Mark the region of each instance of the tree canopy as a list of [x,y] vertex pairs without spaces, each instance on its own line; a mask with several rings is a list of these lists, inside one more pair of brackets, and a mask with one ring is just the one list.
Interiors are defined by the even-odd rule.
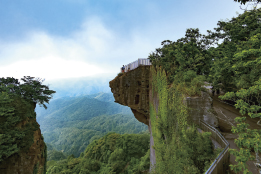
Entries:
[[[246,2],[254,2],[251,0],[233,0],[236,2],[240,2],[240,3],[245,5]],[[256,0],[254,1],[260,3],[261,1],[261,0]]]
[[[185,38],[182,38],[174,42],[167,40],[162,42],[162,48],[158,48],[155,52],[151,53],[149,57],[154,67],[161,67],[166,71],[167,75],[168,83],[172,83],[171,86],[175,86],[182,85],[182,90],[186,89],[187,84],[192,85],[195,80],[200,81],[209,81],[215,89],[222,89],[226,94],[220,99],[233,100],[236,104],[236,108],[239,108],[242,115],[246,113],[252,118],[258,117],[261,118],[260,94],[261,94],[261,44],[261,9],[256,9],[247,11],[226,22],[222,21],[217,22],[218,27],[214,28],[215,32],[207,30],[208,35],[200,35],[198,29],[187,29]],[[238,133],[239,138],[234,141],[240,147],[240,151],[234,150],[230,150],[231,154],[236,156],[237,165],[230,165],[231,169],[236,172],[244,170],[245,173],[251,173],[247,170],[245,162],[254,158],[249,152],[252,147],[257,153],[261,151],[260,145],[260,131],[247,129],[248,125],[245,121],[245,117],[239,117],[234,120],[238,122],[237,127],[232,127],[232,133]],[[220,39],[224,39],[221,45],[217,43]],[[217,47],[210,47],[213,43],[217,44]]]
[[22,84],[16,79],[12,77],[3,78],[5,77],[0,78],[0,92],[6,92],[11,96],[15,96],[13,95],[19,96],[24,99],[30,102],[38,103],[40,106],[44,106],[45,109],[47,109],[46,105],[43,103],[48,103],[52,97],[51,95],[56,92],[52,90],[49,90],[49,87],[45,85],[41,85],[44,80],[38,79],[34,79],[34,77],[27,76],[23,76],[25,77],[20,79],[25,83]]

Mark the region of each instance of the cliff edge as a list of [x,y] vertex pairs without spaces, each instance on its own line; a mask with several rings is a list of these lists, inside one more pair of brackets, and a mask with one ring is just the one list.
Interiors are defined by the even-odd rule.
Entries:
[[[35,102],[30,108],[23,111],[16,109],[15,113],[17,117],[18,114],[20,118],[24,118],[15,126],[19,132],[23,132],[23,136],[19,138],[14,136],[9,138],[13,138],[15,143],[17,144],[15,149],[18,151],[7,157],[2,156],[3,160],[0,164],[0,173],[3,174],[45,174],[46,170],[46,157],[47,159],[46,153],[47,149],[42,135],[41,134],[40,126],[36,120],[36,114],[34,110],[36,106]],[[2,142],[0,145],[0,150],[3,150],[3,148],[10,148],[10,146],[6,147]],[[26,108],[28,106],[22,105],[22,107]],[[2,135],[5,135],[6,130],[5,130]],[[8,131],[12,131],[15,129],[11,129]],[[29,115],[31,117],[26,117]]]
[[118,77],[119,76],[115,77],[112,81],[108,82],[115,99],[115,102],[120,104],[126,106],[130,107],[136,119],[141,122],[147,125],[149,125],[149,82],[150,70],[150,66],[143,66],[141,65],[135,69],[123,74],[122,76]]

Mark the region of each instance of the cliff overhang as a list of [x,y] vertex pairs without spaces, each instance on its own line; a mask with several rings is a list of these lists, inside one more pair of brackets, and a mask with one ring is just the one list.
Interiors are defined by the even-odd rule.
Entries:
[[118,76],[108,83],[114,96],[115,100],[115,102],[120,104],[126,106],[130,107],[136,119],[141,122],[149,126],[149,86],[150,70],[150,66],[146,65],[141,65],[135,69],[125,73],[121,76]]

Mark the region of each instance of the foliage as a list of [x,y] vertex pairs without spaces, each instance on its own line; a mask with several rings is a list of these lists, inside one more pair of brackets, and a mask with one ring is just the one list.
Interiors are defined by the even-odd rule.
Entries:
[[[162,48],[158,48],[154,53],[150,54],[149,59],[151,60],[153,67],[157,69],[157,74],[153,73],[157,80],[152,89],[155,90],[160,102],[156,109],[150,106],[151,119],[154,126],[153,131],[156,138],[156,150],[158,148],[158,154],[164,155],[164,151],[159,151],[163,149],[167,151],[168,147],[167,144],[174,140],[169,132],[179,132],[178,130],[183,130],[178,125],[178,114],[173,114],[174,118],[168,116],[166,109],[169,105],[166,103],[167,93],[167,84],[180,93],[180,98],[183,94],[191,96],[200,94],[202,82],[205,80],[212,83],[214,90],[221,88],[222,91],[227,92],[222,99],[233,100],[237,103],[235,106],[240,109],[242,116],[246,113],[253,118],[260,117],[260,97],[261,61],[261,33],[260,21],[261,17],[261,9],[254,8],[254,10],[246,11],[235,18],[233,17],[229,22],[218,21],[215,33],[207,29],[208,34],[207,36],[199,34],[198,29],[188,29],[186,32],[186,37],[173,42],[168,40],[162,42]],[[236,171],[244,170],[247,174],[248,170],[245,167],[245,161],[252,159],[249,149],[254,147],[257,152],[258,150],[260,132],[256,130],[249,130],[243,117],[235,120],[240,123],[236,127],[231,130],[235,133],[239,133],[239,137],[235,142],[241,148],[239,152],[233,150],[229,151],[236,156],[240,164],[231,167]],[[220,39],[224,39],[223,43],[219,44],[216,48],[212,47],[207,47]],[[162,166],[162,170],[167,167],[164,162],[158,166]],[[179,111],[185,116],[185,107]],[[178,137],[186,135],[184,129]],[[165,76],[162,70],[166,71],[167,83],[164,76]],[[176,125],[176,130],[174,131],[171,125]],[[172,143],[177,149],[179,144]],[[184,116],[182,124],[186,125]],[[183,105],[179,105],[175,101],[177,108]],[[184,158],[188,156],[184,151]],[[163,142],[161,136],[166,138]],[[163,158],[156,161],[164,161]],[[182,171],[177,168],[176,171]]]
[[44,81],[40,82],[42,81],[39,79],[34,80],[34,77],[27,76],[23,76],[25,77],[20,79],[25,83],[21,84],[18,81],[18,79],[7,77],[6,79],[4,78],[0,78],[0,92],[4,91],[13,96],[13,95],[17,95],[30,102],[38,103],[41,107],[42,104],[46,110],[47,109],[46,104],[45,106],[44,102],[48,103],[51,98],[50,95],[51,95],[56,92],[48,89],[50,87],[40,84]]
[[81,173],[114,174],[122,172],[127,174],[134,173],[140,173],[145,170],[148,170],[149,166],[149,134],[124,134],[122,135],[114,133],[108,133],[103,137],[98,140],[93,141],[86,149],[82,158],[74,158],[73,156],[69,156],[67,159],[59,161],[48,161],[47,167],[47,174],[62,173]]
[[199,32],[199,30],[190,28],[186,32],[185,38],[178,39],[176,43],[168,40],[163,41],[161,44],[164,47],[158,49],[154,52],[149,55],[149,58],[153,65],[156,69],[156,65],[161,66],[165,70],[168,77],[168,84],[172,83],[177,77],[182,78],[182,81],[190,82],[198,75],[208,75],[210,70],[211,60],[211,55],[207,52],[205,44],[206,41]]
[[168,88],[166,74],[162,68],[155,69],[151,66],[152,80],[152,98],[157,97],[159,101],[158,105],[150,103],[150,115],[153,139],[154,139],[154,147],[156,155],[156,165],[152,173],[203,173],[206,167],[214,157],[212,148],[212,143],[209,138],[210,133],[206,132],[202,134],[198,133],[197,129],[191,124],[192,128],[188,129],[186,128],[189,126],[187,122],[188,112],[186,105],[183,103],[184,95],[178,83],[172,83],[170,88]]
[[[261,9],[254,9],[244,13],[235,18],[227,22],[218,22],[219,27],[215,28],[216,32],[207,31],[211,34],[206,38],[213,39],[213,38],[224,39],[224,42],[216,48],[210,49],[215,58],[214,63],[211,69],[210,78],[211,78],[215,88],[220,88],[227,93],[223,96],[219,98],[223,100],[232,100],[236,102],[235,107],[239,109],[242,115],[248,114],[251,118],[260,117],[260,85],[261,71],[260,73],[261,63],[261,34],[260,36],[261,28],[259,22],[261,15]],[[231,148],[230,153],[236,156],[237,165],[230,165],[231,169],[237,172],[244,170],[245,173],[250,173],[246,167],[246,161],[255,158],[250,153],[250,149],[254,148],[256,152],[261,151],[258,147],[260,134],[260,131],[256,130],[251,130],[247,127],[249,126],[245,121],[246,117],[238,117],[234,120],[238,123],[236,127],[232,127],[232,133],[238,133],[239,138],[234,141],[240,149],[239,151],[232,149]]]
[[[250,0],[233,0],[236,2],[240,2],[240,3],[245,5],[246,2],[253,2]],[[256,2],[260,3],[261,1],[261,0],[256,0]]]
[[[260,136],[261,130],[253,129],[254,130],[248,129],[249,124],[245,123],[246,117],[238,117],[234,120],[238,123],[236,127],[232,127],[232,133],[238,133],[239,137],[234,141],[240,149],[239,151],[231,148],[230,153],[236,156],[237,165],[230,165],[231,169],[237,172],[244,170],[245,173],[250,173],[246,166],[246,161],[250,160],[254,160],[254,157],[250,153],[251,148],[254,148],[256,152],[261,152],[261,147],[257,145],[261,143]],[[260,109],[261,109],[260,105],[261,83],[261,79],[254,83],[255,85],[246,89],[242,89],[236,92],[229,92],[224,95],[225,96],[219,97],[223,100],[227,99],[231,99],[236,102],[235,107],[239,109],[241,114],[243,115],[247,114],[252,118],[258,117],[261,118]]]
[[15,153],[18,153],[22,151],[26,152],[33,143],[33,137],[34,133],[33,132],[39,128],[37,123],[29,122],[22,127],[17,127],[17,124],[29,118],[35,118],[36,114],[35,114],[33,106],[18,96],[11,96],[6,92],[1,91],[0,96],[0,122],[3,124],[0,124],[0,139],[1,137],[0,146],[0,162],[4,160]]
[[[41,126],[41,130],[45,138],[48,148],[48,160],[53,160],[53,155],[51,150],[63,151],[64,157],[72,154],[76,157],[80,156],[81,152],[83,152],[90,142],[103,136],[107,133],[111,131],[122,134],[127,133],[137,133],[145,131],[148,129],[146,125],[136,120],[130,108],[115,103],[110,99],[114,96],[105,94],[97,94],[90,96],[75,97],[63,99],[58,99],[50,102],[47,111],[43,108],[36,108],[37,116],[37,120]],[[84,110],[85,105],[89,106]],[[101,104],[105,108],[100,108]],[[63,115],[62,119],[59,114]],[[96,110],[102,111],[100,113]],[[71,120],[65,119],[67,117]]]
[[[219,44],[217,48],[213,48],[208,51],[213,55],[214,59],[214,64],[212,65],[209,80],[213,82],[214,88],[220,88],[226,92],[235,92],[242,88],[248,88],[254,85],[254,82],[258,80],[261,74],[259,70],[260,70],[260,54],[261,56],[260,47],[260,36],[261,29],[259,19],[261,16],[261,9],[253,10],[252,11],[243,13],[227,22],[219,21],[217,25],[220,27],[214,28],[217,32],[212,32],[208,30],[209,35],[205,37],[210,40],[216,39],[217,41],[220,39],[224,39],[223,43]],[[221,82],[221,86],[219,85]]]
[[[48,111],[40,107],[36,107],[37,120],[41,126],[41,129],[43,133],[52,131],[57,128],[70,127],[72,123],[82,123],[81,126],[76,126],[82,128],[89,120],[98,116],[105,115],[124,114],[133,115],[130,109],[126,106],[122,106],[112,101],[108,98],[102,98],[102,96],[96,96],[95,94],[95,98],[91,98],[88,96],[75,97],[63,99],[58,99],[51,101],[48,107]],[[106,101],[101,101],[101,98]],[[89,125],[85,127],[89,127]]]
[[207,161],[205,161],[205,166],[203,174],[204,172],[205,174],[215,160],[220,154],[224,149],[225,148],[219,148],[215,149],[212,156],[209,157],[213,160]]
[[[47,146],[45,142],[44,144],[44,149],[43,153],[41,157],[45,159],[45,162],[43,168],[43,174],[46,174],[47,168]],[[41,134],[43,141],[44,141],[43,135]]]
[[[82,122],[78,121],[71,125],[71,127],[67,126],[63,128],[58,128],[54,131],[46,132],[44,134],[45,138],[45,142],[51,143],[54,148],[60,151],[63,150],[63,154],[64,152],[66,157],[67,154],[73,154],[77,157],[79,157],[80,153],[84,151],[84,150],[88,145],[90,143],[94,140],[100,138],[110,131],[114,131],[121,134],[126,133],[138,133],[147,130],[147,126],[139,122],[133,117],[126,115],[116,114],[118,115],[106,116],[107,115],[96,117],[90,120]],[[84,127],[79,126],[80,122]],[[48,157],[50,152],[48,147]]]
[[213,144],[210,140],[209,137],[211,136],[211,132],[205,132],[201,134],[197,130],[193,125],[192,128],[187,129],[184,137],[181,137],[181,141],[187,146],[188,154],[190,154],[190,158],[191,158],[195,166],[199,169],[200,173],[204,173],[205,163],[210,162],[210,155],[211,157],[214,153],[212,149],[213,149]]
[[[45,106],[43,102],[48,102],[50,99],[49,94],[50,95],[56,91],[50,90],[38,80],[33,80],[33,77],[28,76],[23,78],[24,84],[19,84],[18,79],[7,77],[9,78],[0,78],[0,139],[0,162],[1,162],[9,157],[14,154],[23,152],[27,153],[29,149],[34,142],[34,132],[39,129],[39,125],[33,120],[36,118],[36,114],[34,110],[36,102]],[[46,172],[46,164],[40,167],[38,162],[34,167],[33,173],[38,173],[38,171]],[[46,155],[47,151],[45,146],[41,155],[46,161]],[[18,124],[24,122],[23,126]]]
[[66,159],[66,157],[63,152],[62,152],[55,150],[48,150],[47,161],[55,160],[56,161]]

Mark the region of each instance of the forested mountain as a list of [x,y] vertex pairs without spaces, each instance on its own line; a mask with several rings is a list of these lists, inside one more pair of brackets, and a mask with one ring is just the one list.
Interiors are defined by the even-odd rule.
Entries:
[[140,134],[127,134],[121,135],[113,132],[107,134],[103,137],[98,140],[93,141],[77,159],[72,155],[66,157],[60,152],[56,152],[51,154],[53,159],[57,158],[62,160],[56,161],[52,160],[47,162],[47,174],[70,173],[90,173],[109,174],[124,173],[128,174],[139,173],[147,173],[149,169],[150,165],[149,150],[149,142],[150,138],[148,133]]
[[41,127],[42,134],[43,133],[48,130],[49,131],[59,127],[60,128],[65,126],[70,121],[74,122],[79,121],[89,120],[94,117],[102,115],[111,115],[119,113],[129,115],[133,115],[130,108],[114,103],[114,99],[112,95],[99,93],[95,94],[77,97],[69,97],[61,98],[51,101],[47,105],[48,109],[46,110],[42,107],[37,106],[35,110],[37,114],[37,120]]
[[136,120],[130,109],[131,108],[114,103],[114,99],[112,93],[99,93],[95,94],[76,97],[65,97],[50,101],[47,105],[48,109],[46,110],[43,108],[37,106],[35,110],[37,114],[37,120],[40,125],[41,130],[44,137],[44,141],[49,144],[47,145],[48,155],[48,159],[51,159],[52,153],[58,153],[54,151],[49,150],[53,148],[55,150],[64,152],[65,157],[72,154],[76,157],[79,157],[80,153],[84,151],[88,144],[94,140],[99,138],[111,131],[122,134],[127,133],[137,133],[145,131],[148,129],[146,125]]

